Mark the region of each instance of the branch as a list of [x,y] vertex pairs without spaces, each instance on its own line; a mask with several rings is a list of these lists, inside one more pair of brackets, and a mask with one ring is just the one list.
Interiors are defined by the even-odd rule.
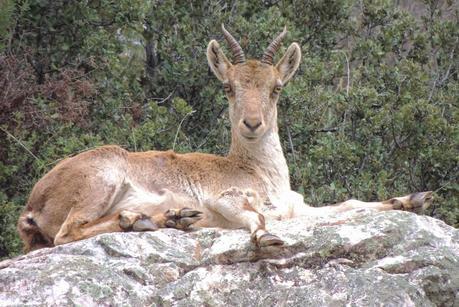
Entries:
[[336,53],[339,52],[343,54],[344,54],[346,62],[347,74],[347,79],[346,92],[346,96],[349,96],[350,82],[350,66],[349,59],[345,51],[341,50],[333,50],[332,52]]
[[289,143],[290,148],[291,148],[293,159],[294,164],[296,165],[296,156],[294,147],[290,131],[289,125],[287,123],[286,128],[287,128],[287,132]]
[[10,133],[5,129],[1,127],[0,126],[0,130],[1,130],[6,134],[13,139],[23,148],[37,161],[40,162],[42,161],[28,149],[20,140]]
[[440,79],[441,73],[439,72],[437,77],[434,81],[432,87],[432,88],[429,94],[428,101],[430,102],[432,99],[434,92],[437,87],[441,87],[447,80],[449,77],[450,72],[453,64],[453,59],[456,47],[457,41],[458,43],[459,38],[456,38],[454,46],[450,53],[449,57],[450,63],[445,74],[441,80]]
[[183,123],[186,118],[196,112],[197,111],[193,110],[192,111],[186,114],[185,115],[180,122],[175,135],[173,145],[172,150],[175,151],[175,147],[179,132]]
[[441,85],[448,79],[450,72],[451,69],[453,64],[453,59],[455,51],[456,46],[458,42],[459,38],[456,38],[453,49],[452,50],[449,57],[450,63],[448,67],[444,77],[443,78],[440,82],[440,86]]
[[175,88],[167,97],[163,98],[150,98],[153,100],[161,100],[155,103],[158,105],[161,104],[165,102],[174,94],[175,90]]
[[314,132],[325,132],[323,133],[330,132],[336,132],[340,129],[337,127],[333,127],[331,128],[325,128],[317,130],[314,130]]

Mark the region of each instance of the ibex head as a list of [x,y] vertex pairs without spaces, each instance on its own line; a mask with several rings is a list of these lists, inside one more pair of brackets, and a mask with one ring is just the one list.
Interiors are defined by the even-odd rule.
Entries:
[[222,51],[217,41],[211,40],[207,49],[207,55],[209,66],[219,80],[223,82],[225,91],[230,104],[229,111],[233,130],[247,142],[253,142],[258,140],[270,129],[277,129],[277,111],[276,104],[283,86],[288,82],[298,68],[301,57],[301,49],[297,43],[292,43],[277,64],[273,65],[274,54],[279,48],[282,40],[287,33],[286,28],[273,40],[264,53],[261,60],[246,60],[243,50],[237,41],[222,25],[224,36],[230,47],[233,55],[233,62],[229,61]]

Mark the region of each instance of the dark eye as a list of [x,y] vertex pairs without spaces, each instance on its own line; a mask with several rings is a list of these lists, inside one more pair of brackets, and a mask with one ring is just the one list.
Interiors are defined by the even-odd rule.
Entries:
[[273,91],[274,94],[279,94],[281,92],[282,88],[281,86],[276,86]]
[[226,93],[228,94],[231,93],[232,89],[230,84],[226,83],[223,85],[224,87],[225,94]]

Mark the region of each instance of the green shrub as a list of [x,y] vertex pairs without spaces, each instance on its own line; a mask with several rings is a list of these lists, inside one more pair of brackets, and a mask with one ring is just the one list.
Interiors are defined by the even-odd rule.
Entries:
[[459,227],[458,144],[458,9],[454,2],[426,1],[294,1],[237,2],[209,0],[190,4],[170,0],[160,1],[31,1],[0,1],[0,142],[0,257],[9,256],[19,252],[19,242],[14,229],[18,214],[35,182],[63,158],[102,144],[115,143],[133,151],[174,148],[177,152],[200,151],[225,154],[230,141],[227,105],[221,86],[208,69],[204,52],[210,39],[223,40],[219,25],[223,22],[240,41],[248,57],[259,57],[273,36],[287,24],[289,32],[286,42],[297,41],[302,46],[303,60],[298,74],[282,93],[279,109],[279,124],[285,152],[290,166],[293,188],[303,193],[307,202],[313,205],[338,202],[352,197],[370,201],[423,190],[435,190],[436,202],[429,214]]

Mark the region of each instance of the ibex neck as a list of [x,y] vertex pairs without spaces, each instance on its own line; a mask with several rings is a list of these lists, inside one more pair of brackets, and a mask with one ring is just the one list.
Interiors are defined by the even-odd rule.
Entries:
[[269,196],[276,196],[290,189],[289,173],[287,164],[282,149],[278,133],[277,132],[277,126],[264,135],[262,139],[257,142],[252,143],[248,143],[241,140],[239,135],[236,131],[232,130],[232,141],[228,157],[240,161],[247,164],[247,166],[255,170],[261,178],[265,186],[266,192]]

